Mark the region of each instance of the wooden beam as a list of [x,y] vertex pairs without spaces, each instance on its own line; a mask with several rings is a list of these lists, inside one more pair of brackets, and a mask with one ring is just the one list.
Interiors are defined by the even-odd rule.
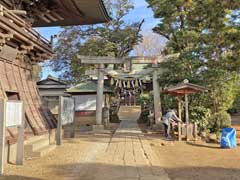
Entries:
[[10,12],[15,14],[18,15],[27,15],[27,12],[23,10],[9,10]]
[[62,21],[63,19],[64,21],[64,18],[56,12],[54,11],[49,12],[53,15],[51,16],[53,16],[58,19]]
[[45,52],[51,56],[53,53],[49,47],[47,47],[45,46],[47,45],[42,42],[37,41],[37,39],[33,39],[33,36],[29,35],[31,34],[26,32],[26,31],[15,24],[8,21],[6,17],[0,16],[0,21],[3,23],[0,23],[0,27],[5,30],[11,33],[15,37],[18,39],[19,39],[25,43],[31,45],[29,42],[34,42],[33,46],[37,49],[41,51]]

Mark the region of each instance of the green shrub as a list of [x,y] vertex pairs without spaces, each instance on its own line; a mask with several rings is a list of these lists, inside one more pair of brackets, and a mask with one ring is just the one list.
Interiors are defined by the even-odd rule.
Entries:
[[190,118],[191,122],[196,122],[199,128],[200,132],[207,130],[208,124],[208,119],[210,116],[210,111],[211,113],[210,109],[200,106],[196,106],[198,107],[190,107]]
[[221,111],[214,114],[211,114],[211,115],[208,120],[208,127],[211,132],[218,132],[223,128],[230,127],[231,125],[231,116],[225,111]]

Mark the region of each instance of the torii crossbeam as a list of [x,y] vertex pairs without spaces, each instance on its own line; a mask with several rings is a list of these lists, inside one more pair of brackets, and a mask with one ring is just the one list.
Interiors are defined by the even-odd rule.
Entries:
[[123,64],[131,67],[132,64],[152,64],[153,72],[152,70],[153,84],[154,106],[155,122],[156,124],[160,123],[162,115],[160,96],[160,89],[158,79],[158,73],[157,69],[159,64],[169,59],[178,57],[180,55],[178,54],[170,54],[172,55],[162,56],[146,56],[124,57],[108,57],[88,56],[83,56],[79,55],[78,57],[83,65],[84,64],[93,64],[98,65],[98,85],[97,90],[96,111],[96,125],[102,128],[103,128],[102,113],[103,96],[104,76],[104,65],[107,64]]

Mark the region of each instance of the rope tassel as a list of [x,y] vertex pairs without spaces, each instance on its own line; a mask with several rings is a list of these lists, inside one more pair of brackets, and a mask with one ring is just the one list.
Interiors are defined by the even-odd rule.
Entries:
[[130,81],[128,79],[127,84],[127,88],[130,89],[131,87]]
[[137,78],[135,81],[135,87],[139,87],[139,84]]

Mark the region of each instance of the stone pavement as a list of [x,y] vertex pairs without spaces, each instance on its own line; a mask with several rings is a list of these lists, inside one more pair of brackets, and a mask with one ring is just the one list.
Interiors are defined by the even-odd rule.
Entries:
[[138,107],[121,107],[119,117],[122,120],[119,127],[111,139],[107,146],[101,149],[101,151],[98,150],[98,156],[92,161],[88,161],[89,167],[82,175],[80,170],[80,179],[83,179],[87,177],[92,180],[169,180],[169,178],[165,171],[162,169],[157,156],[153,151],[148,141],[142,134],[139,128],[137,123],[137,119],[139,118],[141,109]]

